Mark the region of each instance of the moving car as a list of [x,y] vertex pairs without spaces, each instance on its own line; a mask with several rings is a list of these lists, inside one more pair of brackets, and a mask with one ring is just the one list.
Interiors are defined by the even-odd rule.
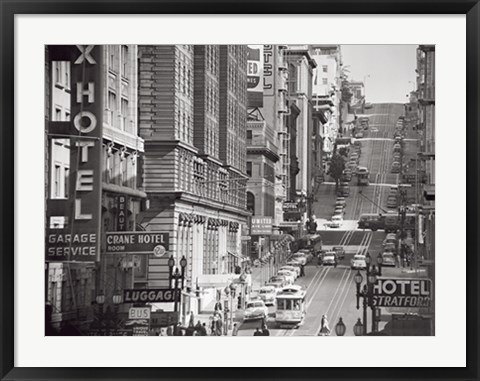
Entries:
[[332,218],[329,224],[330,227],[335,228],[340,228],[343,223],[343,217],[339,216],[332,216]]
[[244,316],[244,320],[258,319],[265,318],[265,320],[268,316],[268,308],[265,304],[263,300],[253,300],[255,301],[251,301],[247,302]]
[[354,269],[366,269],[366,264],[365,255],[361,254],[355,254],[351,261],[351,268]]
[[325,253],[322,259],[322,265],[326,266],[329,265],[335,266],[337,264],[337,260],[336,255],[334,251],[330,251]]
[[275,286],[266,286],[268,285],[261,287],[259,293],[260,298],[264,303],[266,305],[274,305],[275,303],[275,299],[277,291]]
[[382,255],[382,266],[386,266],[395,267],[396,265],[395,257],[393,253],[389,252],[384,252]]
[[345,251],[343,246],[334,246],[332,250],[335,252],[338,259],[343,259],[345,256]]

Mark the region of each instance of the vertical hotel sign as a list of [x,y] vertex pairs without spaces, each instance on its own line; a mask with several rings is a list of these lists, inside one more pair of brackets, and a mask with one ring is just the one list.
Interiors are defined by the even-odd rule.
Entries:
[[[48,46],[51,61],[68,61],[70,65],[71,111],[71,120],[67,122],[48,122],[49,137],[58,138],[67,136],[70,140],[70,167],[68,199],[49,199],[47,209],[46,261],[95,261],[99,259],[101,214],[101,180],[103,105],[103,47],[98,45],[69,45],[67,46]],[[50,225],[50,218],[54,216],[66,217],[66,224],[58,229]]]
[[263,45],[248,45],[247,64],[247,82],[248,108],[263,107]]

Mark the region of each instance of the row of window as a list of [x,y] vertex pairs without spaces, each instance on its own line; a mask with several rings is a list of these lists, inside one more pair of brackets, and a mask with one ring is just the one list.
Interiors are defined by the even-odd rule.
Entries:
[[129,78],[129,58],[130,50],[128,45],[107,45],[107,49],[108,67],[109,71],[119,74],[124,78]]
[[206,64],[206,68],[209,72],[215,76],[218,76],[219,56],[219,46],[217,45],[206,45],[205,48]]

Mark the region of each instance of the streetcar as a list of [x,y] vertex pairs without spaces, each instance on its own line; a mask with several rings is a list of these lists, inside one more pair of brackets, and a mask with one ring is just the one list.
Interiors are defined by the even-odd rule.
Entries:
[[369,172],[367,168],[359,166],[357,169],[357,185],[362,186],[368,186],[369,184]]
[[295,327],[303,323],[306,313],[306,292],[300,285],[290,285],[283,288],[276,296],[276,306],[275,319],[277,326],[284,326]]
[[373,231],[380,230],[384,230],[385,228],[385,216],[380,214],[374,214],[370,213],[368,214],[362,214],[358,222],[358,228],[361,229],[369,229]]

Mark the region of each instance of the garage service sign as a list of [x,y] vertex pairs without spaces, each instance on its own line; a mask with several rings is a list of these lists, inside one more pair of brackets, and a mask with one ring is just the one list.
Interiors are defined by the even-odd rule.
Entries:
[[377,307],[429,307],[431,302],[431,279],[417,279],[399,278],[397,279],[379,279],[373,287],[373,305]]
[[101,177],[102,149],[102,131],[104,107],[103,96],[103,47],[96,45],[85,45],[57,46],[49,45],[49,59],[53,61],[67,61],[71,69],[70,81],[71,95],[71,121],[53,121],[48,124],[49,138],[69,136],[70,142],[70,165],[68,199],[49,198],[47,208],[47,218],[58,217],[65,218],[69,225],[60,224],[47,229],[46,240],[46,260],[59,261],[82,261],[93,262],[100,258],[101,193],[102,187]]
[[166,253],[168,249],[168,233],[152,232],[106,232],[106,248],[105,252],[108,254],[143,254]]

